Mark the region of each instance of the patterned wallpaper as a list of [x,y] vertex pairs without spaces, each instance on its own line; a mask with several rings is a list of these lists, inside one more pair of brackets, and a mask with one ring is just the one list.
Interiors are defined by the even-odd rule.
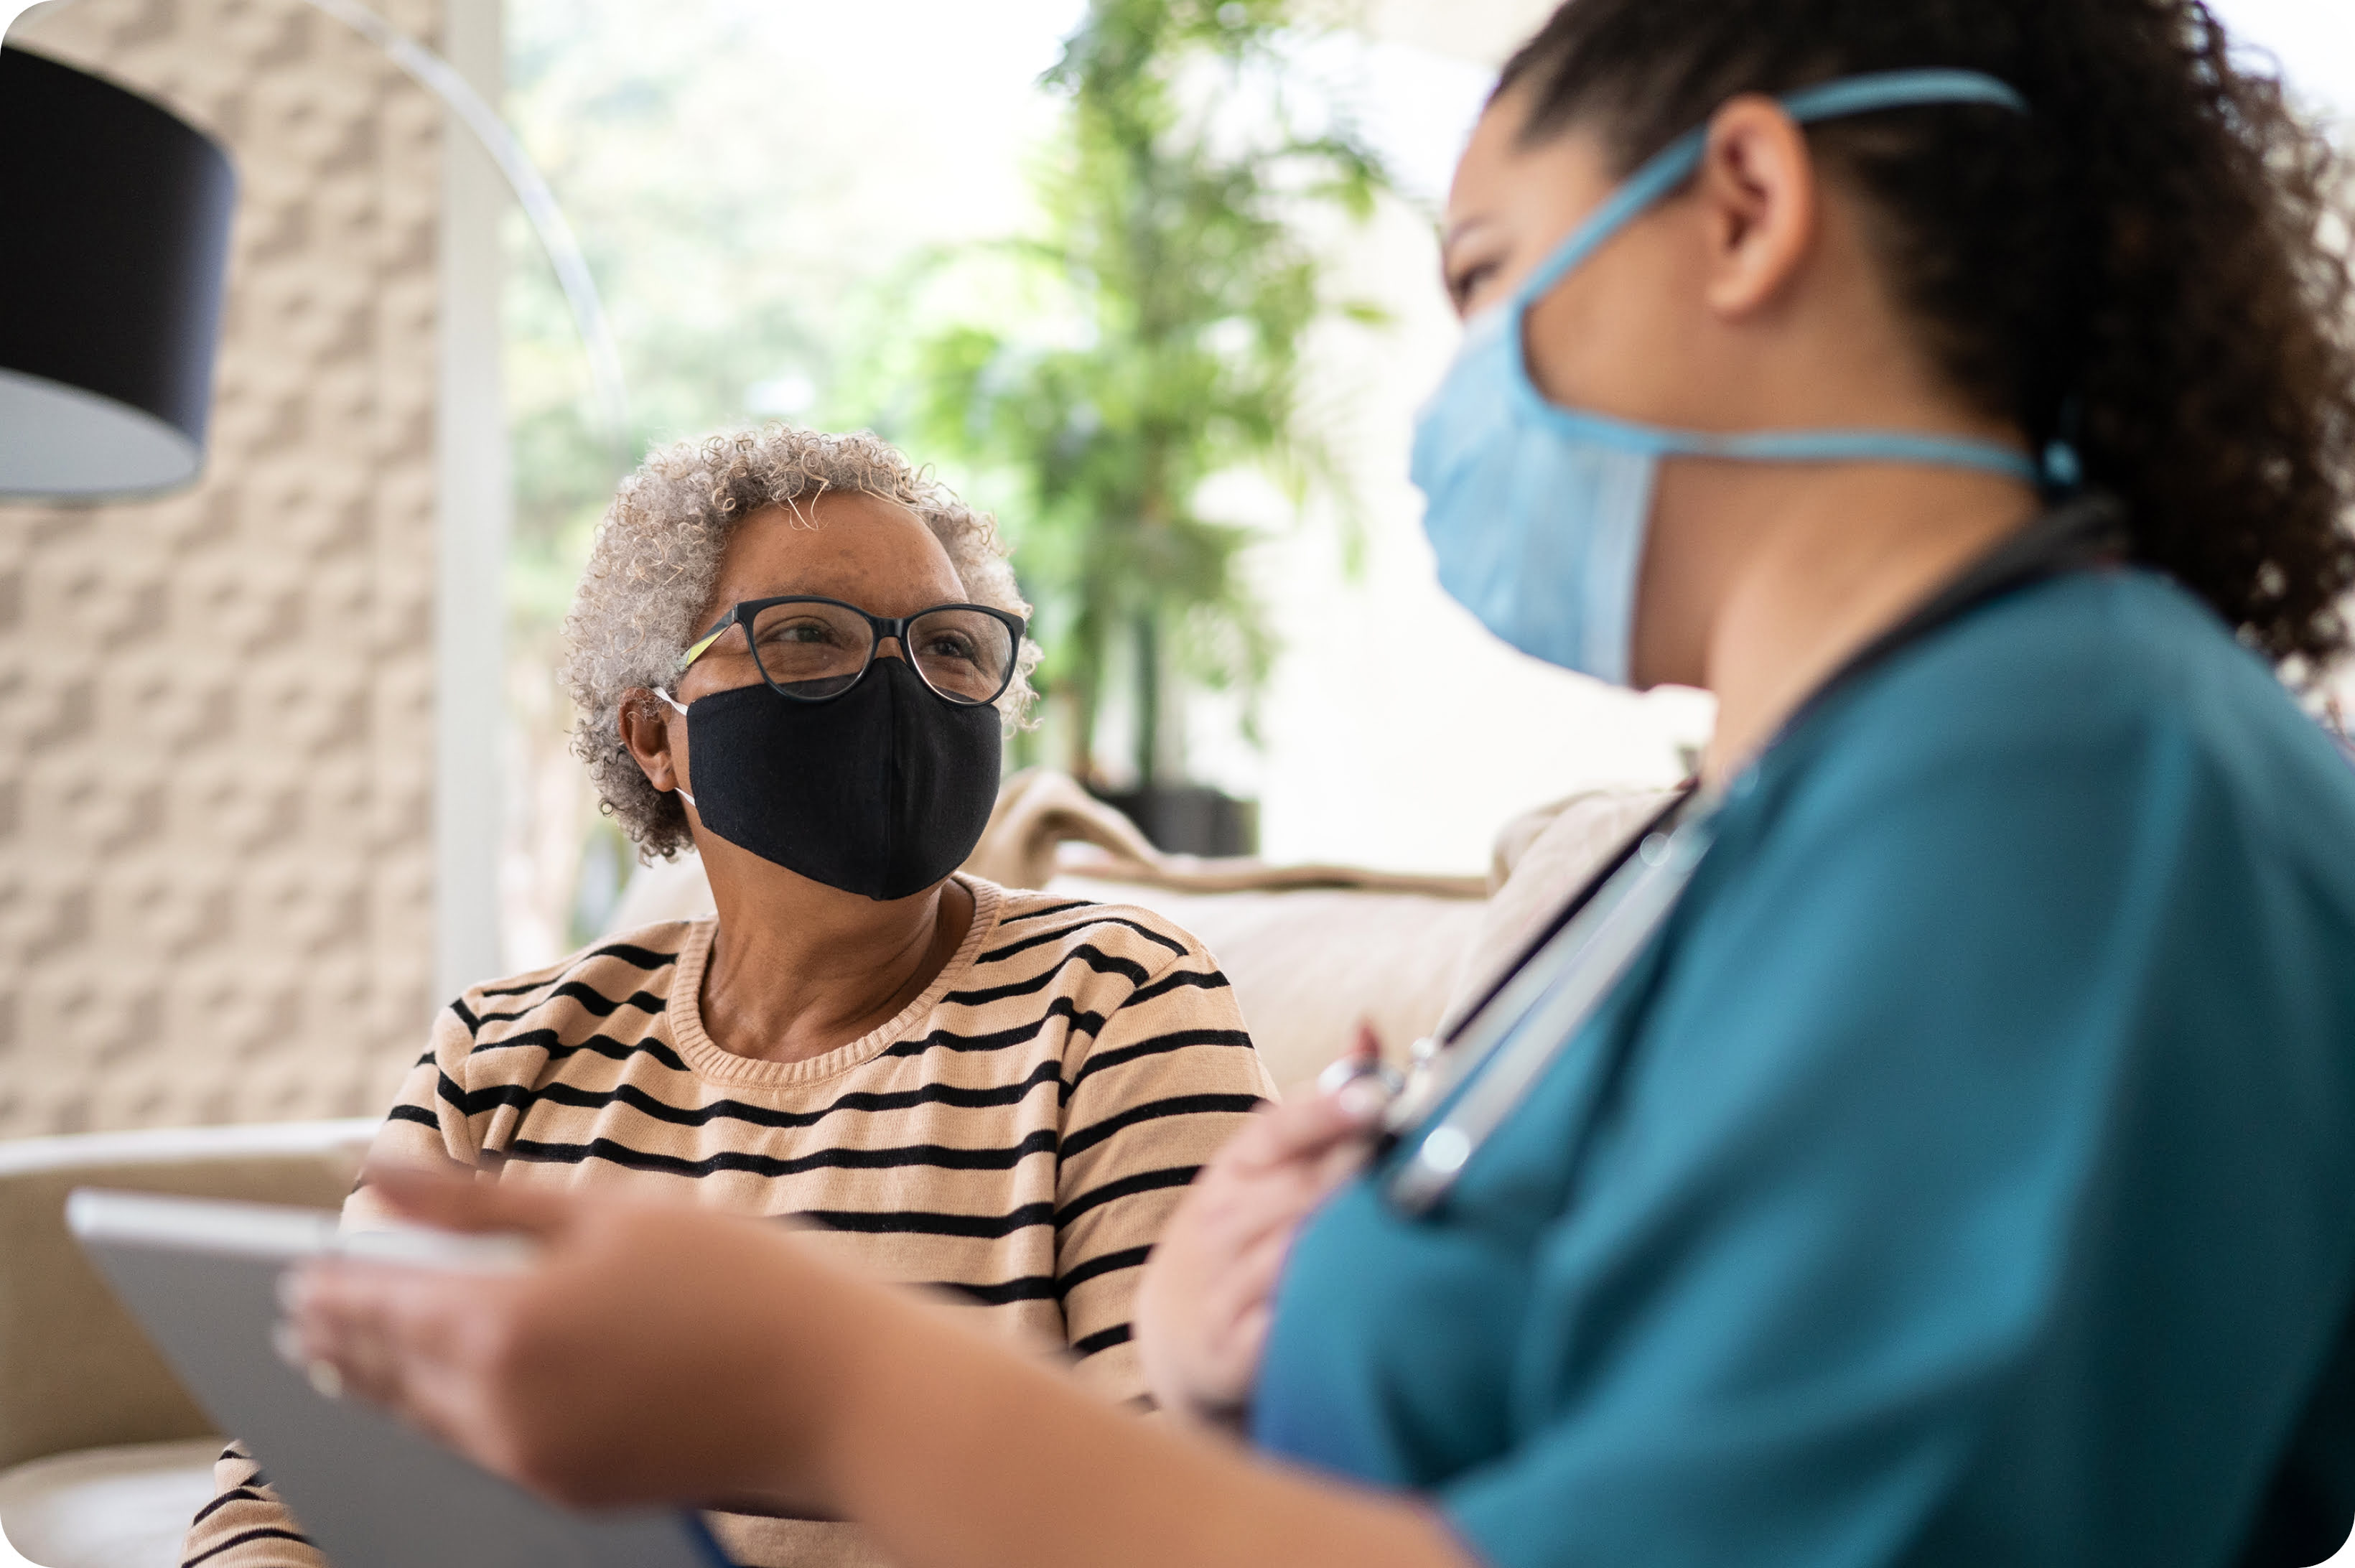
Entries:
[[[441,112],[361,39],[295,0],[76,0],[22,20],[9,38],[162,100],[230,147],[241,183],[208,471],[195,490],[151,504],[70,509],[0,505],[0,1137],[135,1126],[350,1115],[379,1110],[423,1041],[431,970],[435,331]],[[377,0],[394,23],[431,40],[438,0]]]

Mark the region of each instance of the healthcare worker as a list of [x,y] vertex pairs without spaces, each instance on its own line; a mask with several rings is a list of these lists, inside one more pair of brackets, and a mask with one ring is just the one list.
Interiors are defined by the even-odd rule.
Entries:
[[[1700,784],[1582,897],[1400,1098],[1365,1079],[1263,1117],[1203,1171],[1146,1273],[1141,1346],[1171,1420],[1135,1421],[924,1303],[842,1274],[785,1231],[389,1176],[386,1191],[426,1221],[537,1234],[543,1262],[506,1279],[322,1264],[294,1282],[289,1317],[300,1353],[526,1483],[577,1501],[721,1500],[856,1517],[907,1568],[1674,1564],[2267,1564],[2328,1556],[2355,1512],[2355,777],[2275,677],[2318,673],[2346,649],[2355,396],[2338,160],[2192,0],[1572,0],[1510,63],[1457,173],[1443,248],[1465,345],[1420,421],[1413,456],[1442,584],[1514,646],[1609,681],[1706,685],[1721,710]],[[1419,657],[1411,625],[1366,640],[1368,661]]]

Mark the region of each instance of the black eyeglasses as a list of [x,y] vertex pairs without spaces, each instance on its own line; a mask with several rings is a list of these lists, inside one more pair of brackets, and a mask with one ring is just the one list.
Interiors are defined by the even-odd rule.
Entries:
[[[950,703],[978,707],[994,702],[1010,686],[1026,624],[1022,617],[995,608],[964,603],[942,604],[900,619],[878,616],[847,603],[813,596],[786,596],[741,602],[688,647],[679,663],[680,671],[706,655],[720,658],[751,658],[764,682],[782,696],[799,701],[825,701],[847,692],[864,677],[882,639],[896,639],[907,662],[929,688]],[[732,629],[741,629],[743,646],[722,641]]]

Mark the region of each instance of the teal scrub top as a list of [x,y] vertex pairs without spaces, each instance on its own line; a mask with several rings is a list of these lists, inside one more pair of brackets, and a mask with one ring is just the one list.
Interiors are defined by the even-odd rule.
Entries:
[[1503,1568],[1657,1565],[2205,1564],[2318,1561],[2346,1538],[2355,1496],[2355,769],[2207,609],[2153,573],[2112,567],[2019,588],[1893,654],[1817,704],[1728,791],[1712,847],[1654,943],[1428,1217],[1401,1215],[1368,1179],[1344,1189],[1302,1232],[1283,1279],[1252,1420],[1263,1447],[1351,1477],[1427,1493],[1475,1557]]

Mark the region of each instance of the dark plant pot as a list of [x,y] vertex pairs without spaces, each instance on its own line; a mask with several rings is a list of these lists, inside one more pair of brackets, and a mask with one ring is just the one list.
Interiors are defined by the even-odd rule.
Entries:
[[1167,852],[1210,856],[1255,855],[1259,844],[1257,802],[1239,799],[1205,784],[1177,784],[1119,792],[1095,792],[1100,799],[1127,816],[1156,848]]

